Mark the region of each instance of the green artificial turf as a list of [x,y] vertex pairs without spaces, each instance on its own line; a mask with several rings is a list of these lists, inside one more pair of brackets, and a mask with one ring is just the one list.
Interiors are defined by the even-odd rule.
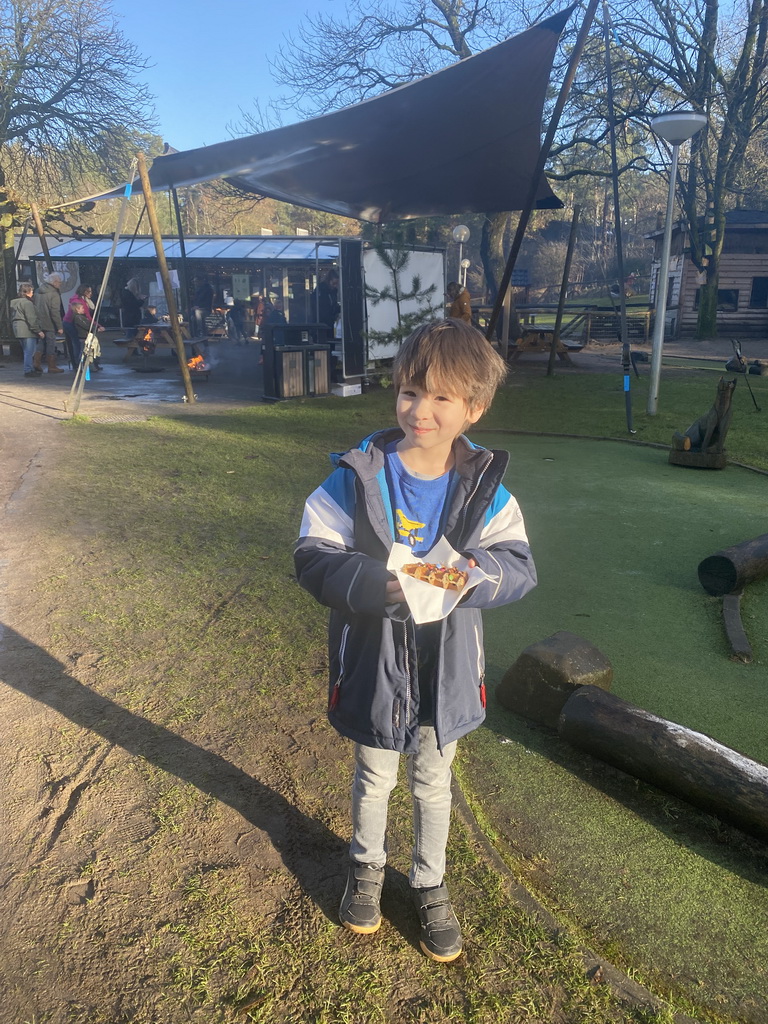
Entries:
[[732,661],[721,622],[720,599],[708,596],[698,582],[697,564],[714,551],[767,532],[768,478],[733,466],[722,472],[690,470],[668,464],[665,450],[605,442],[482,434],[483,444],[512,452],[506,483],[521,503],[539,574],[539,586],[519,604],[485,614],[492,672],[503,673],[524,646],[562,629],[583,635],[603,651],[615,667],[614,693],[653,712],[705,733],[755,759],[768,764],[768,580],[747,587],[741,613],[755,656],[752,665]]
[[[517,604],[485,613],[489,694],[525,646],[563,629],[585,637],[609,657],[615,671],[613,693],[645,709],[708,735],[768,764],[768,580],[748,586],[741,611],[756,658],[750,666],[730,660],[717,598],[708,596],[697,581],[697,562],[717,549],[766,532],[768,478],[733,466],[720,473],[670,467],[664,450],[606,442],[483,434],[482,443],[512,453],[506,484],[521,502],[539,574],[539,587]],[[502,709],[491,696],[487,727],[467,738],[463,777],[478,801],[477,808],[517,869],[541,897],[580,926],[586,939],[655,987],[692,995],[711,1012],[762,1022],[768,985],[768,903],[764,889],[765,849],[682,802],[574,750],[551,734]]]

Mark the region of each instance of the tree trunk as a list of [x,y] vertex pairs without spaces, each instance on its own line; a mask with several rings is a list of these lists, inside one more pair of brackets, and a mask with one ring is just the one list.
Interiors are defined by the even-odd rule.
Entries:
[[710,261],[706,271],[706,282],[700,289],[697,329],[697,338],[702,339],[713,338],[717,336],[717,314],[719,275],[719,270],[717,262],[714,257],[710,257]]
[[9,302],[15,295],[14,213],[15,205],[11,202],[5,187],[5,175],[0,167],[0,339],[8,345],[13,337]]
[[752,760],[702,734],[651,714],[597,687],[584,686],[568,699],[560,715],[559,735],[574,746],[732,823],[750,834],[762,839],[768,838],[768,767]]

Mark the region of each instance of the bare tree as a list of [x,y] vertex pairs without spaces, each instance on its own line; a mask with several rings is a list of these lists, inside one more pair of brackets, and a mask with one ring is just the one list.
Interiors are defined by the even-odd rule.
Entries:
[[[681,163],[689,168],[680,175],[679,188],[691,242],[691,259],[706,278],[700,294],[698,336],[715,336],[719,267],[724,241],[726,214],[750,188],[748,181],[756,154],[766,145],[768,107],[768,0],[746,0],[740,5],[723,5],[717,0],[615,0],[611,5],[613,50],[618,129],[627,141],[621,172],[631,167],[667,174],[668,158],[664,145],[655,146],[650,120],[659,113],[691,107],[706,114],[709,122],[681,151]],[[605,156],[607,113],[596,38],[591,53],[587,52],[574,87],[550,177],[564,181],[574,176],[610,174]]]
[[36,179],[41,190],[50,184],[72,182],[84,172],[101,171],[113,180],[126,176],[130,155],[136,151],[140,134],[152,128],[151,96],[137,77],[147,66],[136,49],[118,30],[108,2],[101,0],[0,0],[0,229],[3,252],[3,272],[0,276],[0,312],[6,329],[8,289],[12,286],[13,232],[21,205],[37,196],[21,196],[15,183],[23,177]]
[[[271,65],[277,80],[290,89],[288,101],[306,117],[320,114],[367,98],[433,72],[502,40],[530,23],[523,4],[486,0],[396,0],[383,4],[373,0],[351,0],[344,19],[322,14],[305,18],[279,50]],[[509,214],[489,214],[486,219],[481,250],[487,282],[492,291],[504,267],[503,242]],[[471,131],[471,126],[457,125],[456,131]],[[490,94],[487,102],[496,102]]]

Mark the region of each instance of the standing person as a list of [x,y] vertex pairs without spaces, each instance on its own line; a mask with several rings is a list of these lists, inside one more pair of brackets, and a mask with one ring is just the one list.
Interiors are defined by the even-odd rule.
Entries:
[[467,323],[471,323],[471,298],[467,289],[456,282],[450,282],[447,287],[447,295],[450,300],[450,304],[447,317],[461,320]]
[[[82,333],[77,327],[75,320],[75,306],[79,307],[77,312],[83,312],[91,326],[95,326],[95,331],[99,332],[105,329],[101,324],[93,324],[93,313],[96,305],[92,302],[92,286],[80,284],[75,293],[70,299],[68,310],[63,319],[63,323],[70,347],[70,357],[73,368],[77,369],[82,355],[83,341],[88,332]],[[91,368],[95,370],[103,369],[100,363],[101,350],[97,339],[94,335]]]
[[64,372],[56,365],[56,340],[64,340],[64,334],[62,314],[62,303],[60,291],[63,277],[59,272],[52,272],[38,289],[35,295],[34,301],[44,338],[38,345],[41,351],[41,358],[45,357],[49,373],[59,373]]
[[25,282],[20,285],[18,298],[13,299],[10,303],[14,336],[21,341],[23,350],[24,364],[24,376],[30,378],[42,375],[41,358],[42,352],[37,349],[38,342],[44,342],[46,332],[42,330],[35,305],[33,301],[34,289],[31,283]]
[[319,282],[312,294],[312,311],[316,314],[318,323],[326,325],[330,330],[328,337],[333,337],[336,322],[339,316],[341,309],[338,299],[339,275],[338,270],[331,268],[323,280]]
[[121,322],[127,339],[133,339],[137,332],[142,316],[142,308],[146,299],[142,293],[138,279],[134,277],[127,282],[121,293]]
[[193,281],[194,288],[193,299],[193,316],[194,320],[193,331],[195,337],[202,337],[205,333],[205,321],[211,314],[213,308],[214,290],[207,277],[203,276],[194,276]]
[[[432,959],[446,963],[461,955],[462,937],[444,880],[451,800],[451,765],[459,738],[479,726],[486,715],[481,610],[517,600],[537,583],[520,507],[501,483],[509,458],[508,452],[480,449],[461,433],[488,408],[506,372],[505,364],[478,330],[456,319],[424,324],[409,337],[396,356],[393,370],[398,428],[380,430],[334,461],[339,468],[308,498],[294,557],[299,583],[331,611],[329,627],[330,675],[329,720],[341,734],[355,742],[355,769],[352,790],[352,838],[347,881],[339,912],[341,923],[355,933],[375,933],[381,922],[379,900],[384,877],[388,799],[396,783],[400,755],[405,755],[414,809],[414,842],[409,880],[420,921],[422,950]],[[415,556],[427,554],[441,536],[491,577],[469,590],[447,619],[416,626],[399,583],[385,565],[394,540],[411,544]]]
[[234,340],[237,346],[248,343],[248,334],[246,328],[246,307],[244,302],[240,299],[234,299],[232,305],[229,309],[227,316],[228,325],[229,329],[228,334],[230,339]]

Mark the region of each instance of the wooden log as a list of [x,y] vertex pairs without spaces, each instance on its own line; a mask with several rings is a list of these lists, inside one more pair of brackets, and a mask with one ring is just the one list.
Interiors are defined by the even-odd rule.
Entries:
[[702,734],[651,714],[597,687],[585,686],[574,693],[565,704],[561,713],[558,730],[561,737],[577,747],[636,777],[667,791],[763,840],[768,839],[768,767],[752,760]]
[[746,584],[768,577],[768,532],[758,537],[719,551],[705,559],[698,565],[698,574],[701,585],[710,594],[716,596],[740,592]]

